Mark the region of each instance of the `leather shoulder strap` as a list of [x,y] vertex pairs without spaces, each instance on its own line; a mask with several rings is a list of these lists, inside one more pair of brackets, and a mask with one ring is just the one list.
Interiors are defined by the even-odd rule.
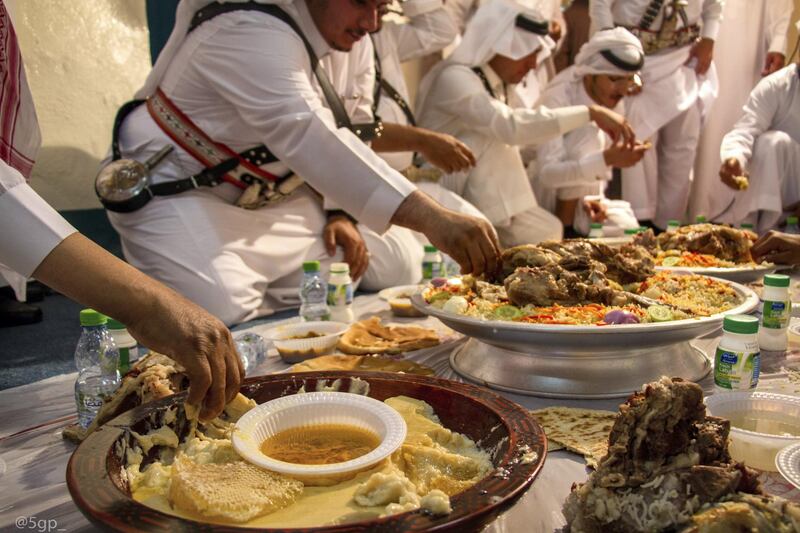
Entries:
[[486,75],[480,67],[473,67],[472,69],[475,73],[481,80],[486,90],[490,96],[496,99],[497,98]]

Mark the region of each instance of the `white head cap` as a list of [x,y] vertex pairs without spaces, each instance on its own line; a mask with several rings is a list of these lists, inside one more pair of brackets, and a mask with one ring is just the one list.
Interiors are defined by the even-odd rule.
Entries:
[[596,74],[627,76],[637,73],[643,65],[645,56],[641,43],[636,37],[625,28],[618,27],[613,29],[598,31],[581,48],[575,58],[575,64],[576,74],[580,76]]
[[462,40],[448,59],[450,62],[472,66],[482,66],[497,54],[515,60],[523,58],[540,48],[539,61],[549,56],[555,45],[548,35],[549,23],[536,11],[507,0],[491,0],[479,8],[468,24]]

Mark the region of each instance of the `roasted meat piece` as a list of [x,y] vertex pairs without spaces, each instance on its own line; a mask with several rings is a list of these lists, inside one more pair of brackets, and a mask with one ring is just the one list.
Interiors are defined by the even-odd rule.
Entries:
[[684,226],[675,231],[661,233],[657,238],[658,247],[663,250],[679,250],[712,255],[718,258],[739,263],[752,262],[750,249],[757,237],[755,233],[726,226],[710,224],[693,224],[695,225]]
[[550,250],[531,244],[521,245],[506,249],[501,253],[502,273],[504,278],[513,273],[519,267],[536,267],[545,266],[558,263],[561,259],[560,255]]
[[563,258],[575,256],[594,260],[606,265],[606,277],[622,285],[629,283],[643,281],[655,273],[653,257],[646,249],[635,244],[627,244],[620,248],[613,248],[604,244],[584,239],[573,239],[561,241],[547,241],[540,243],[539,247],[555,252]]
[[622,406],[609,436],[608,454],[600,460],[597,470],[590,475],[586,483],[574,486],[564,505],[564,513],[572,532],[617,532],[672,531],[690,524],[694,515],[706,505],[745,493],[762,494],[755,473],[741,464],[732,462],[727,449],[727,439],[730,427],[728,421],[706,415],[702,391],[698,385],[680,379],[664,377],[631,396]]
[[571,257],[563,259],[561,263],[540,267],[521,267],[505,279],[504,285],[510,302],[518,306],[532,305],[545,307],[555,304],[569,305],[584,304],[588,302],[602,303],[608,305],[623,305],[629,301],[624,292],[613,290],[604,275],[605,268],[602,264],[586,259]]

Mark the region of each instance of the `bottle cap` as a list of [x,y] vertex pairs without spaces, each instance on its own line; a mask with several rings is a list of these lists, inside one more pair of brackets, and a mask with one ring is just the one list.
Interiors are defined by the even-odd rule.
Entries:
[[590,224],[590,228],[593,229],[601,229],[603,228],[603,224],[598,222],[594,222]]
[[317,259],[312,261],[303,261],[303,272],[318,272],[320,269],[320,263]]
[[668,220],[667,225],[670,226],[680,226],[680,220],[672,219],[670,220]]
[[758,332],[759,320],[757,317],[748,315],[728,315],[724,317],[723,330],[729,332],[743,334],[754,334]]
[[433,253],[438,251],[438,250],[435,246],[429,245],[425,245],[424,247],[424,251],[427,253]]
[[703,215],[697,215],[695,219],[695,222],[698,223],[705,223],[707,220],[705,216]]
[[786,223],[789,224],[798,224],[798,217],[796,216],[788,216],[786,220]]
[[349,264],[344,262],[331,263],[330,273],[349,273]]
[[754,229],[754,225],[749,223],[743,223],[740,225],[741,229],[752,230]]
[[107,326],[108,329],[113,330],[122,330],[126,329],[126,326],[120,322],[110,317],[108,317]]
[[625,235],[634,235],[638,233],[639,233],[639,228],[628,228],[630,229],[625,229],[624,232]]
[[786,275],[780,274],[766,274],[763,281],[765,286],[776,287],[789,287],[790,283],[790,277]]
[[84,309],[80,311],[80,324],[83,326],[92,326],[105,325],[109,319],[106,316],[93,309]]

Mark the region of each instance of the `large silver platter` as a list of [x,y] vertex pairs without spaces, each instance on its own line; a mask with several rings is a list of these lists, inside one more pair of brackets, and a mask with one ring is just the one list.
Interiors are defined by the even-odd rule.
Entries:
[[739,283],[748,283],[762,280],[764,275],[773,273],[777,270],[791,268],[790,266],[782,265],[769,264],[767,265],[758,265],[731,267],[686,267],[676,266],[672,267],[664,266],[656,266],[655,270],[677,273],[685,273],[696,274],[719,278]]
[[412,304],[422,312],[438,318],[449,327],[472,338],[454,350],[449,359],[455,371],[466,378],[492,388],[536,396],[567,398],[594,398],[625,397],[646,383],[665,375],[676,376],[693,381],[700,381],[710,372],[712,365],[708,356],[688,342],[720,329],[724,314],[750,313],[758,304],[758,297],[752,290],[736,283],[719,280],[730,285],[743,299],[741,304],[725,313],[699,318],[657,323],[599,326],[584,326],[533,324],[484,320],[448,313],[428,305],[420,294],[412,296]]
[[419,311],[437,318],[454,330],[483,342],[507,349],[521,352],[544,351],[550,353],[567,355],[588,350],[602,351],[627,350],[666,346],[694,339],[715,331],[720,328],[725,314],[737,314],[748,313],[757,307],[760,298],[751,289],[734,282],[712,278],[731,286],[743,299],[743,303],[727,312],[704,317],[656,323],[599,326],[591,325],[585,326],[538,324],[484,320],[443,311],[427,304],[421,294],[414,294],[411,299],[412,303]]

